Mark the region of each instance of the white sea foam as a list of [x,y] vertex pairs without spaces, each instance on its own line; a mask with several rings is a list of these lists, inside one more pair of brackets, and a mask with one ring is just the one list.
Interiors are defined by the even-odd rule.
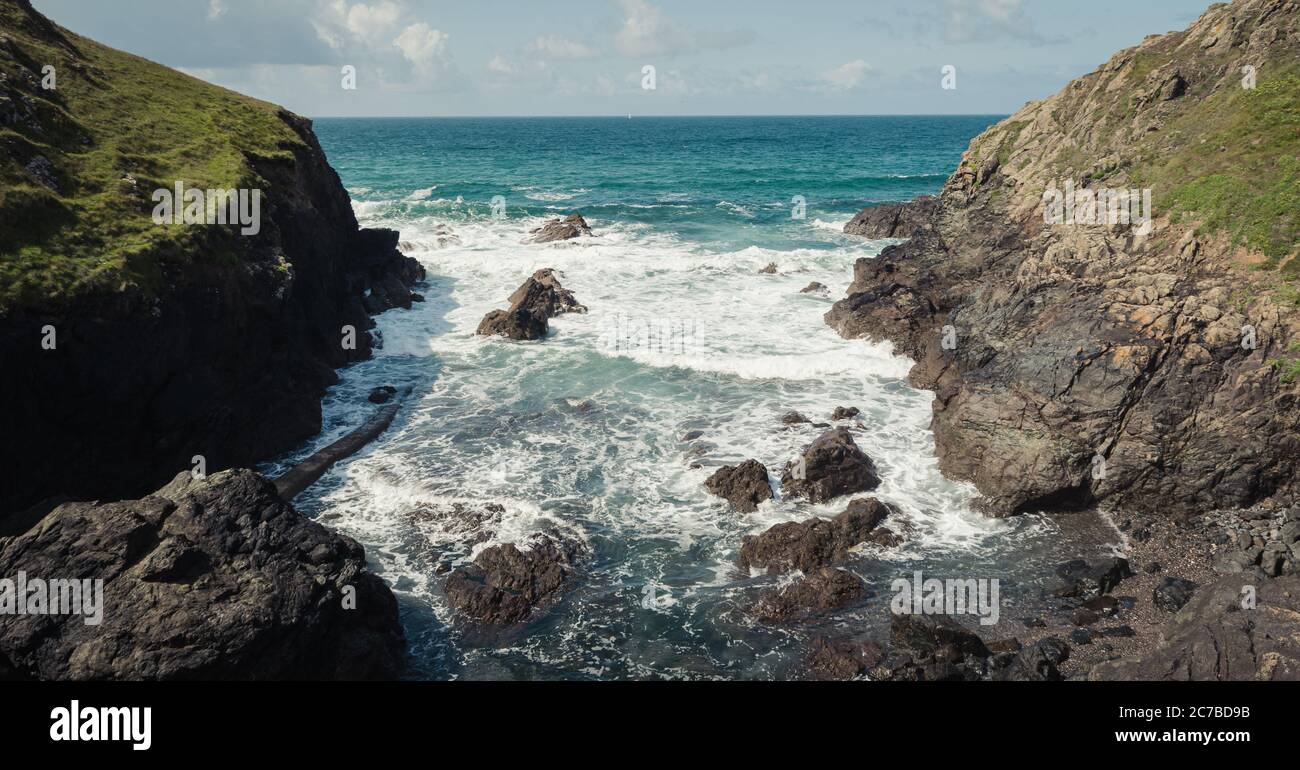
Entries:
[[[489,543],[510,542],[561,524],[577,534],[595,527],[629,540],[672,543],[667,554],[705,546],[712,559],[710,586],[726,586],[740,536],[782,521],[838,513],[843,503],[817,506],[775,499],[741,520],[701,485],[717,464],[759,458],[779,481],[780,469],[821,431],[809,426],[785,431],[777,418],[791,409],[823,422],[838,405],[863,409],[857,442],[881,467],[879,497],[900,506],[908,538],[903,548],[880,557],[904,559],[941,549],[973,549],[1003,526],[970,511],[971,489],[939,475],[929,425],[931,396],[903,383],[910,363],[891,354],[888,346],[841,339],[820,320],[832,300],[798,291],[813,279],[828,285],[830,298],[844,295],[855,259],[876,253],[882,244],[863,241],[828,249],[710,251],[645,225],[588,218],[598,236],[560,245],[524,244],[523,237],[547,217],[497,220],[467,212],[454,218],[372,201],[354,204],[363,225],[396,227],[432,276],[428,302],[377,318],[384,345],[374,360],[343,371],[341,388],[354,387],[353,397],[326,401],[327,425],[361,421],[356,398],[381,380],[411,371],[434,378],[416,405],[408,406],[383,439],[332,471],[318,507],[337,526],[373,546],[377,565],[399,590],[430,597],[430,564],[408,545],[416,535],[437,551],[455,537],[436,521],[414,525],[403,515],[418,506],[477,500],[500,502],[507,512],[492,524]],[[544,345],[475,337],[482,314],[499,307],[526,276],[540,267],[554,267],[590,312],[556,318]],[[610,345],[611,326],[616,318],[692,322],[695,336],[679,351]],[[698,456],[679,438],[693,428],[705,431]],[[438,227],[454,230],[461,242],[436,249]],[[779,275],[760,275],[755,267],[776,261]]]

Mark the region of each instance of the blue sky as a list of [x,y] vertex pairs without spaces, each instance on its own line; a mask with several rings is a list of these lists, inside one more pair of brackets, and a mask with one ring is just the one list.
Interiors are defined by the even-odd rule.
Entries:
[[[38,9],[71,30],[310,116],[818,114],[1004,114],[1049,94],[1150,34],[1184,28],[1210,4],[1207,0],[867,0],[367,0],[33,0]],[[956,89],[940,88],[944,65],[956,68]],[[342,88],[344,65],[356,68],[356,89]],[[654,66],[655,89],[644,89],[643,67]]]

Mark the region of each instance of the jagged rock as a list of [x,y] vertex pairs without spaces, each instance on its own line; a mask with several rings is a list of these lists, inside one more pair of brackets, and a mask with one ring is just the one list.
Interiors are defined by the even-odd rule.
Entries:
[[909,238],[919,231],[932,228],[934,219],[937,213],[938,199],[931,196],[925,196],[906,203],[892,203],[869,206],[858,212],[842,230],[847,234],[864,236],[870,238]]
[[526,308],[534,314],[548,319],[567,312],[582,313],[587,312],[587,308],[576,301],[572,292],[566,289],[559,283],[556,272],[553,268],[543,268],[538,270],[507,299],[513,307]]
[[538,610],[552,604],[562,596],[575,572],[575,564],[580,548],[577,543],[555,535],[537,534],[528,540],[522,550],[511,542],[484,549],[471,563],[452,570],[442,586],[448,602],[461,615],[488,626],[506,626],[526,621]]
[[[1229,576],[1202,587],[1164,628],[1158,648],[1140,655],[1100,664],[1088,672],[1090,680],[1263,681],[1300,681],[1300,577],[1290,576],[1244,583],[1241,576]],[[1254,599],[1254,608],[1249,608],[1248,598]],[[1254,588],[1252,597],[1244,586]]]
[[508,310],[493,310],[486,314],[476,330],[478,336],[502,336],[519,341],[531,341],[543,339],[549,331],[549,319],[567,312],[585,313],[587,308],[578,303],[571,292],[563,288],[556,277],[556,272],[549,267],[537,271],[512,293],[509,299],[511,305]]
[[1064,641],[1054,637],[1040,640],[1020,651],[1004,670],[999,673],[996,678],[1005,681],[1058,681],[1062,679],[1058,667],[1068,659],[1070,648]]
[[542,226],[531,231],[530,236],[528,240],[534,243],[545,243],[572,239],[584,236],[591,236],[592,232],[586,221],[580,214],[574,213],[561,220],[557,218],[549,221]]
[[238,469],[195,480],[185,471],[151,497],[114,503],[67,503],[56,508],[24,534],[0,542],[0,575],[64,576],[103,579],[103,624],[86,626],[81,615],[0,615],[0,678],[193,680],[198,679],[365,679],[394,677],[403,666],[405,647],[395,599],[383,581],[365,569],[365,554],[358,544],[300,515],[278,497],[272,484],[255,471]]
[[860,410],[855,407],[837,407],[833,412],[831,418],[834,421],[846,420],[854,418],[860,414]]
[[814,503],[825,502],[841,495],[874,490],[881,482],[873,461],[857,447],[850,432],[844,428],[837,428],[825,433],[804,449],[800,459],[787,464],[782,476],[782,492],[786,499],[804,498]]
[[493,310],[486,314],[475,332],[479,336],[502,336],[519,341],[533,341],[543,339],[548,332],[549,326],[546,320],[523,308],[517,308],[509,310]]
[[765,569],[770,572],[783,572],[797,569],[807,573],[821,567],[843,562],[847,559],[850,549],[866,541],[881,521],[896,511],[893,507],[873,498],[853,500],[846,510],[830,520],[815,517],[801,522],[788,522],[775,525],[759,535],[748,535],[743,538],[739,556],[739,565],[744,569]]
[[1082,559],[1073,560],[1057,566],[1056,574],[1065,581],[1065,585],[1054,592],[1058,596],[1091,599],[1111,592],[1122,580],[1134,576],[1127,560],[1122,558],[1115,558],[1092,563]]
[[789,584],[766,592],[749,611],[760,621],[776,623],[787,623],[833,612],[860,602],[868,595],[866,584],[855,575],[844,570],[824,566]]
[[754,512],[761,503],[772,498],[772,492],[768,478],[768,471],[764,465],[755,460],[749,459],[737,466],[724,466],[714,473],[704,483],[710,493],[728,500],[739,512]]
[[[1157,207],[1150,225],[1119,222],[1044,225],[1044,187],[1130,189],[1157,167],[1182,184],[1211,184],[1217,179],[1199,158],[1225,149],[1215,125],[1247,117],[1235,104],[1241,78],[1226,76],[1220,56],[1251,63],[1262,73],[1292,59],[1300,18],[1276,0],[1214,4],[1186,30],[1151,36],[1045,99],[1032,102],[975,138],[933,206],[932,228],[899,232],[895,222],[911,209],[867,208],[848,229],[875,237],[912,236],[856,263],[849,292],[824,317],[841,335],[888,342],[915,362],[909,382],[936,393],[932,423],[941,472],[974,483],[994,515],[1096,506],[1176,516],[1294,497],[1300,490],[1300,410],[1276,407],[1300,399],[1300,378],[1286,378],[1277,367],[1297,359],[1281,353],[1300,336],[1300,319],[1269,289],[1279,281],[1276,269],[1241,276],[1235,227],[1241,212],[1204,201],[1221,225],[1195,229]],[[1252,177],[1278,155],[1300,155],[1295,132],[1271,132],[1226,171]],[[1244,325],[1255,333],[1249,350],[1241,346]],[[1087,116],[1065,126],[1063,115]]]
[[1153,590],[1153,602],[1156,607],[1164,611],[1174,613],[1181,609],[1191,598],[1198,584],[1191,581],[1173,577],[1165,577]]
[[879,664],[884,658],[884,652],[878,644],[868,641],[834,640],[824,636],[817,636],[811,643],[807,661],[809,673],[813,679],[824,680],[849,680],[861,675],[871,668]]
[[817,293],[821,294],[828,291],[827,287],[822,283],[814,281],[810,283],[803,289],[801,289],[800,293]]
[[44,155],[35,155],[25,166],[25,170],[41,185],[57,193],[61,193],[61,187],[53,165]]
[[992,654],[978,635],[966,629],[951,618],[944,615],[894,614],[891,618],[890,645],[893,649],[906,651],[917,656],[934,656],[946,648],[954,650],[962,656],[985,658]]
[[758,271],[761,274],[776,274],[778,271],[778,266],[774,263],[769,263]]

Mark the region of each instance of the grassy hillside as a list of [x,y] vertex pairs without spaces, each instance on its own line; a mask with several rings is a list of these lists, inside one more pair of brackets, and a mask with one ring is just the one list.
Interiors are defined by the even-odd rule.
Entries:
[[[247,243],[230,226],[157,226],[151,219],[153,191],[183,181],[187,187],[244,188],[261,186],[247,159],[260,156],[289,158],[301,139],[276,115],[279,108],[203,82],[135,56],[117,51],[48,24],[18,0],[0,0],[0,309],[56,303],[88,291],[121,288],[132,284],[156,288],[163,266],[196,259],[237,260]],[[55,66],[58,86],[52,91],[41,88],[42,66]],[[48,185],[50,177],[30,170],[38,157],[49,159],[55,190]],[[6,98],[13,122],[4,121]]]

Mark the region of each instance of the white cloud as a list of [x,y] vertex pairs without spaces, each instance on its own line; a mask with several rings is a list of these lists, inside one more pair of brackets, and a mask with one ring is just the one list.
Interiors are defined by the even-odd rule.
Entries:
[[614,48],[621,55],[632,58],[683,53],[695,53],[708,49],[720,49],[752,42],[752,33],[738,31],[724,32],[709,32],[690,29],[677,23],[665,15],[661,9],[644,0],[618,0],[625,14],[623,23],[614,36]]
[[633,57],[663,54],[676,47],[682,34],[681,30],[656,7],[643,0],[620,0],[626,16],[623,25],[615,35],[615,44],[618,51],[627,57]]
[[510,75],[515,73],[516,69],[514,65],[508,60],[499,54],[498,54],[488,61],[486,67],[489,72],[500,75]]
[[207,17],[209,21],[215,21],[224,16],[228,9],[224,5],[223,0],[210,0],[209,5],[209,9]]
[[872,71],[872,67],[865,61],[858,59],[844,64],[836,68],[823,73],[822,79],[830,89],[844,91],[851,90],[859,86],[868,74]]
[[542,36],[527,45],[526,50],[530,53],[546,59],[575,60],[596,58],[600,52],[592,47],[579,42],[569,40],[555,36]]
[[417,72],[427,77],[434,74],[447,66],[447,57],[445,46],[448,34],[432,28],[426,22],[417,22],[406,27],[393,41],[393,45],[400,49],[404,57],[411,62]]
[[318,12],[311,20],[319,37],[335,49],[345,48],[349,43],[359,43],[373,47],[383,45],[397,25],[403,14],[401,6],[391,0],[384,0],[374,5],[363,3],[349,4],[344,0],[330,0],[318,6]]

